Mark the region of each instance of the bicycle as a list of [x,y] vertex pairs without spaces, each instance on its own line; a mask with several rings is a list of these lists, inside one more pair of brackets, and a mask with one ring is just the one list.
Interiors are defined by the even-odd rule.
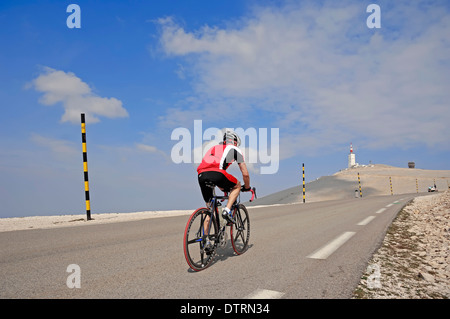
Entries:
[[[211,200],[209,208],[203,207],[194,211],[187,222],[184,234],[184,252],[186,260],[191,269],[195,271],[200,271],[206,269],[212,262],[215,254],[218,247],[225,247],[227,243],[226,232],[226,227],[230,226],[230,233],[231,243],[234,251],[237,255],[241,255],[247,250],[250,236],[250,221],[248,212],[246,206],[240,203],[240,195],[232,206],[231,210],[235,223],[227,223],[219,213],[219,208],[224,200],[228,200],[228,192],[224,191],[224,196],[218,196],[213,192],[214,196]],[[250,202],[256,198],[256,192],[254,187],[250,191],[252,195]],[[211,184],[207,186],[215,189],[215,185]]]

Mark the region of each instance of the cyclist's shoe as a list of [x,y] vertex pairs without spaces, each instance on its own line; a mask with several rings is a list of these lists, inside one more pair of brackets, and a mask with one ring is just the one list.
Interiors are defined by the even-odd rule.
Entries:
[[213,244],[208,240],[207,240],[204,246],[204,250],[207,255],[210,255],[212,253],[213,249]]
[[229,226],[235,223],[235,221],[231,212],[226,208],[224,208],[222,213],[222,217],[228,222],[227,226]]

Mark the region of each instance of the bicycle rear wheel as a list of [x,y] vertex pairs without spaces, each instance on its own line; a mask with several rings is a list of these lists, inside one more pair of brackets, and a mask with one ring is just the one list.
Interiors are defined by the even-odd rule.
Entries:
[[[184,252],[187,263],[193,270],[198,271],[202,270],[208,267],[212,262],[218,241],[218,227],[215,219],[212,220],[210,228],[209,235],[207,234],[205,225],[211,217],[211,213],[207,208],[202,208],[195,211],[190,217],[185,228],[184,239]],[[208,238],[212,246],[208,253],[205,247]]]
[[236,222],[235,224],[231,225],[230,230],[230,234],[232,246],[237,255],[243,254],[247,250],[250,236],[250,221],[248,212],[246,208],[243,204],[239,204],[234,213],[234,218]]

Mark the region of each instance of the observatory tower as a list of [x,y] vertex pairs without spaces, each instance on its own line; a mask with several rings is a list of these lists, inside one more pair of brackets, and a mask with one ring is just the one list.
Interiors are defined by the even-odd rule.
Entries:
[[352,168],[352,167],[356,166],[356,160],[354,152],[353,154],[353,149],[352,144],[351,142],[350,152],[348,156],[348,168]]

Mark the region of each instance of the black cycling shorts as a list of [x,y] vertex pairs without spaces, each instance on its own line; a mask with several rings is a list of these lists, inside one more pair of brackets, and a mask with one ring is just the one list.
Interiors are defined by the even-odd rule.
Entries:
[[201,189],[202,195],[206,203],[210,202],[213,197],[213,188],[207,186],[207,182],[213,184],[222,189],[229,192],[237,183],[237,179],[233,176],[225,172],[225,174],[220,172],[214,171],[207,171],[199,174],[198,177],[198,181]]

